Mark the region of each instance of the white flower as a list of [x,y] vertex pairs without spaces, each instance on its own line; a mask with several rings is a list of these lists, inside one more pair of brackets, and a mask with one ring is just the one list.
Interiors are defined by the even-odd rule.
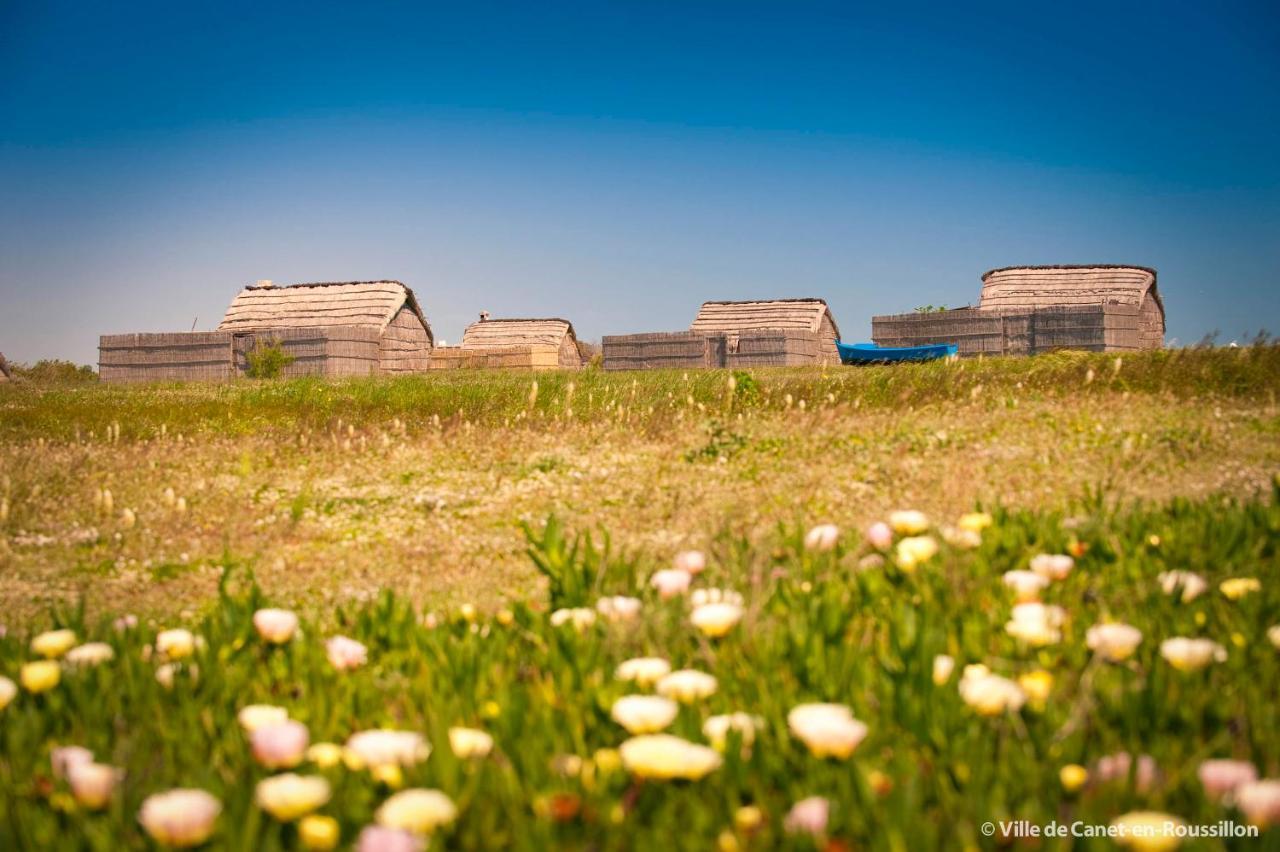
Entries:
[[284,644],[291,640],[298,627],[299,620],[296,614],[288,610],[274,608],[258,609],[253,616],[253,624],[261,639],[270,644]]
[[1212,663],[1225,661],[1228,653],[1220,644],[1204,638],[1175,637],[1162,642],[1160,648],[1161,656],[1178,670],[1185,671],[1193,671],[1201,669]]
[[344,749],[349,763],[357,767],[379,768],[393,765],[411,766],[427,759],[430,753],[430,746],[422,736],[415,732],[386,729],[376,729],[355,733],[348,740]]
[[196,646],[196,640],[193,634],[185,629],[178,628],[160,632],[157,636],[155,642],[155,651],[163,658],[170,660],[176,660],[188,657],[194,653]]
[[144,801],[139,813],[139,821],[150,836],[159,843],[174,847],[193,847],[205,842],[213,832],[214,824],[222,807],[220,802],[206,791],[197,789],[176,789],[150,796]]
[[272,705],[260,704],[254,704],[243,707],[237,714],[237,720],[246,733],[251,733],[258,729],[267,725],[278,724],[288,721],[288,712],[285,708]]
[[1280,625],[1274,625],[1268,629],[1267,634],[1268,639],[1275,648],[1280,649]]
[[363,643],[345,636],[330,637],[326,642],[326,655],[331,665],[340,672],[354,669],[364,665],[367,661],[367,648]]
[[742,606],[730,603],[709,603],[698,607],[691,613],[691,623],[706,636],[713,638],[719,638],[724,636],[741,620],[743,613]]
[[639,614],[643,603],[638,598],[618,595],[599,599],[596,604],[596,611],[608,621],[615,623],[633,621]]
[[627,695],[615,701],[611,709],[611,717],[632,734],[640,734],[655,733],[668,727],[677,716],[678,706],[675,701],[661,696],[641,695]]
[[1131,625],[1120,623],[1107,623],[1091,626],[1086,633],[1086,646],[1099,656],[1112,662],[1120,662],[1131,656],[1142,641],[1142,632]]
[[53,774],[55,778],[66,779],[73,767],[92,763],[94,759],[93,752],[81,746],[72,745],[54,748],[51,752],[50,761]]
[[1016,682],[991,673],[985,666],[975,664],[966,667],[959,683],[959,692],[964,701],[982,715],[994,716],[1006,712],[1015,712],[1021,708],[1026,700],[1026,694]]
[[911,572],[919,565],[931,559],[938,551],[938,545],[935,539],[927,535],[905,537],[898,541],[895,553],[898,564],[904,571]]
[[950,678],[954,669],[955,661],[950,655],[936,655],[933,661],[932,678],[934,684],[940,686],[946,683]]
[[661,678],[657,683],[656,689],[659,694],[684,703],[690,703],[696,700],[710,696],[716,692],[717,682],[715,676],[695,670],[685,669],[673,672]]
[[1251,823],[1260,826],[1268,826],[1280,823],[1280,779],[1264,779],[1263,780],[1242,784],[1234,793],[1236,805]]
[[706,719],[702,728],[703,733],[717,751],[724,751],[729,731],[736,731],[740,737],[743,747],[749,747],[754,741],[756,732],[764,727],[764,719],[741,711],[730,714],[714,715]]
[[595,623],[597,615],[594,610],[580,607],[559,609],[552,613],[550,620],[551,626],[560,627],[570,623],[578,632],[583,632]]
[[108,644],[101,642],[89,642],[76,647],[67,652],[65,659],[69,666],[95,666],[113,659],[115,655],[113,648]]
[[742,606],[744,602],[743,596],[734,590],[711,587],[712,588],[695,589],[690,596],[690,605],[694,607],[715,603],[727,603]]
[[1032,571],[1050,581],[1066,579],[1074,565],[1074,560],[1071,556],[1063,554],[1039,554],[1031,559],[1030,566]]
[[688,589],[692,579],[692,575],[685,571],[676,569],[663,569],[654,573],[650,580],[651,586],[658,590],[661,599],[669,599],[683,593]]
[[388,798],[376,812],[375,819],[380,826],[407,831],[417,835],[430,834],[440,827],[452,823],[458,816],[457,807],[449,797],[439,790],[429,789],[408,789],[395,794]]
[[804,545],[807,550],[817,552],[827,552],[833,550],[839,538],[839,528],[833,524],[821,524],[810,529],[804,538]]
[[720,766],[721,758],[715,750],[708,747],[694,744],[678,737],[662,734],[652,734],[630,738],[619,747],[619,754],[625,767],[637,777],[660,780],[678,779],[698,780]]
[[14,681],[6,677],[0,676],[0,710],[2,710],[10,704],[17,694],[18,688]]
[[74,797],[81,806],[91,810],[97,810],[105,807],[123,774],[118,768],[90,761],[75,763],[68,767],[66,777]]
[[615,671],[615,677],[620,680],[631,681],[642,687],[649,687],[671,672],[670,663],[664,659],[655,657],[631,658],[620,664]]
[[1165,594],[1172,595],[1181,590],[1180,600],[1188,604],[1208,589],[1208,583],[1204,578],[1194,572],[1177,570],[1160,573],[1157,578]]
[[1065,619],[1065,613],[1061,607],[1045,605],[1040,603],[1030,602],[1014,605],[1012,615],[1012,620],[1006,624],[1006,633],[1035,647],[1040,647],[1056,643],[1061,640],[1061,625]]
[[493,738],[487,732],[477,729],[465,727],[451,727],[448,732],[451,750],[458,759],[476,759],[486,757],[493,748]]
[[255,800],[259,807],[281,822],[294,821],[312,812],[329,801],[331,794],[330,784],[325,778],[318,776],[303,776],[293,773],[286,773],[266,778],[256,785]]
[[1028,570],[1016,569],[1004,573],[1002,579],[1004,584],[1014,591],[1015,597],[1018,602],[1033,602],[1038,600],[1041,591],[1049,585],[1049,581],[1039,574]]
[[847,759],[866,736],[868,732],[866,724],[854,718],[850,709],[846,705],[825,703],[801,704],[789,711],[787,719],[790,731],[806,745],[814,756]]

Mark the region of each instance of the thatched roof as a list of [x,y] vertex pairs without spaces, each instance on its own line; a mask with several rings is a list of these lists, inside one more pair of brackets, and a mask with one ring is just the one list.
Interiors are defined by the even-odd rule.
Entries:
[[223,331],[247,331],[280,328],[340,325],[373,326],[383,330],[406,303],[422,323],[431,338],[431,329],[412,291],[401,282],[392,280],[298,284],[284,287],[268,286],[250,286],[243,289],[232,302],[218,328]]
[[560,346],[567,334],[576,346],[577,338],[571,323],[561,318],[503,318],[499,319],[486,319],[473,323],[465,329],[460,347],[470,349],[530,345],[547,345]]
[[1010,267],[990,270],[982,276],[983,284],[979,307],[983,309],[1030,308],[1047,306],[1115,303],[1140,306],[1150,292],[1163,315],[1164,307],[1157,289],[1157,271],[1148,267],[1116,265],[1062,265]]
[[710,301],[704,302],[689,329],[694,332],[713,331],[738,331],[746,329],[765,329],[796,328],[818,333],[821,328],[824,317],[828,319],[838,339],[839,329],[825,301],[818,298],[801,298],[758,301]]

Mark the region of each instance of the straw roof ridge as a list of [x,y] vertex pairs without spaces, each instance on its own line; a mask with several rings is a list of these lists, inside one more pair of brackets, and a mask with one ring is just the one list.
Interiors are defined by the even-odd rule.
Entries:
[[[422,323],[430,339],[434,341],[434,333],[412,289],[399,280],[387,278],[380,279],[333,282],[307,282],[281,286],[272,284],[264,285],[246,285],[240,293],[253,292],[285,292],[304,289],[315,288],[348,287],[367,285],[395,285],[405,292],[405,302]],[[394,311],[392,316],[387,318],[388,322],[394,315]]]
[[[989,279],[1005,273],[1035,272],[1100,272],[1113,271],[1142,273],[1150,276],[1150,283],[1140,287],[1100,282],[1102,289],[1109,289],[1118,294],[1126,291],[1136,304],[1140,305],[1148,293],[1152,296],[1160,312],[1162,322],[1165,315],[1165,308],[1158,286],[1158,274],[1156,268],[1129,264],[1101,264],[1020,265],[1003,267],[987,270],[981,277],[983,284],[982,296],[979,301],[979,308],[987,307],[987,302],[996,291],[988,289],[997,285]],[[1010,302],[1020,302],[1024,300],[1011,293],[1003,293],[995,297],[1000,302],[994,307],[1013,306]],[[1043,287],[1051,289],[1053,285],[1048,282],[1042,282]],[[1069,303],[1079,303],[1082,297],[1077,296]],[[1008,288],[1011,284],[1005,283],[1000,288]]]
[[792,297],[791,298],[763,299],[731,300],[708,300],[701,303],[705,305],[738,305],[772,303],[820,303],[825,306],[827,303],[824,299],[817,297]]
[[983,273],[981,277],[984,281],[991,275],[996,273],[1019,270],[1076,270],[1099,269],[1131,269],[1150,273],[1154,278],[1158,276],[1155,268],[1132,264],[1112,264],[1100,263],[1098,264],[1060,264],[1038,265],[1014,265],[991,269]]
[[513,318],[509,317],[495,318],[490,317],[483,320],[478,321],[486,324],[503,323],[524,323],[547,322],[557,322],[565,324],[568,328],[569,333],[573,335],[576,339],[577,335],[572,324],[569,320],[559,317],[547,317]]
[[[737,328],[797,328],[808,327],[809,332],[819,330],[824,316],[829,319],[836,338],[840,337],[838,325],[825,299],[814,297],[737,300],[711,300],[703,302],[690,327],[691,331],[725,331]],[[741,316],[725,309],[742,308]],[[780,319],[776,315],[780,309],[789,309],[783,311],[785,318]]]

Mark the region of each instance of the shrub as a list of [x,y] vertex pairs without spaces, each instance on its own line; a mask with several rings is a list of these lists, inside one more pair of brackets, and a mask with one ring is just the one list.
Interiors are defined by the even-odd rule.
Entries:
[[275,340],[268,342],[258,340],[250,351],[246,355],[248,365],[247,374],[250,378],[261,379],[277,378],[281,376],[283,369],[296,360],[293,356],[285,352],[280,342]]

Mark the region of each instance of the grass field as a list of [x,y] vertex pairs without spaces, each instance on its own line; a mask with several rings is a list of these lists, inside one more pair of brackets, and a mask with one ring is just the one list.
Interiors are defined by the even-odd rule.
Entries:
[[[1111,357],[1073,354],[855,370],[546,375],[458,373],[388,380],[137,387],[37,383],[0,387],[1,675],[21,683],[37,656],[62,657],[65,636],[28,646],[33,633],[61,626],[111,649],[100,665],[61,663],[56,685],[42,691],[38,668],[0,712],[0,848],[144,848],[156,819],[138,820],[144,798],[172,787],[200,787],[221,805],[210,844],[233,849],[321,848],[334,829],[345,849],[370,822],[416,832],[365,835],[361,848],[426,839],[454,848],[907,848],[1006,847],[980,830],[986,820],[1110,822],[1146,810],[1194,823],[1280,820],[1280,786],[1216,783],[1241,767],[1203,763],[1224,757],[1248,762],[1260,778],[1280,775],[1275,692],[1280,680],[1280,499],[1280,348],[1267,346]],[[618,664],[642,656],[715,676],[713,693],[683,696],[680,679],[655,686],[618,679]],[[280,705],[314,742],[349,746],[270,759],[298,731],[277,723],[251,738],[235,718],[247,704]],[[94,802],[58,747],[79,744],[125,775],[106,801]],[[380,727],[416,732],[432,745],[392,759],[371,759],[349,736]],[[649,580],[687,549],[707,554],[691,590],[663,596]],[[276,644],[253,614],[266,606],[297,611],[303,627]],[[339,633],[361,642],[368,658],[345,671],[326,657],[325,638]],[[312,780],[254,800],[256,783],[293,764]],[[1128,644],[1090,626],[1131,624],[1141,641]],[[166,628],[188,629],[200,640],[167,648]],[[739,711],[725,742],[708,718]],[[1194,573],[1205,589],[1192,595],[1171,571]],[[678,700],[616,703],[656,689]],[[444,791],[441,798],[391,794],[423,787]],[[894,532],[868,527],[901,509]],[[674,733],[679,741],[636,739],[648,730]],[[844,705],[838,709],[792,711],[813,701]],[[311,809],[335,819],[298,822]]]

